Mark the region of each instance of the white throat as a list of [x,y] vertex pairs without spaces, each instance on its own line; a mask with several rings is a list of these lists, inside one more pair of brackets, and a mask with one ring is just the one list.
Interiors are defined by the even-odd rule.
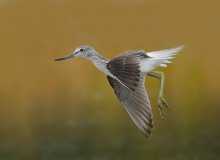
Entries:
[[107,68],[107,64],[109,60],[108,60],[100,55],[96,54],[97,55],[94,55],[88,58],[88,59],[92,61],[92,62],[96,67],[96,68],[107,75],[110,75],[111,74]]

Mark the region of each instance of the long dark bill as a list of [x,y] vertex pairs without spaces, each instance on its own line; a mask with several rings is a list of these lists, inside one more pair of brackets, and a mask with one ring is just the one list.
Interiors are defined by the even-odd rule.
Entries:
[[54,59],[56,61],[61,61],[70,59],[74,57],[74,56],[75,55],[72,54],[62,57]]

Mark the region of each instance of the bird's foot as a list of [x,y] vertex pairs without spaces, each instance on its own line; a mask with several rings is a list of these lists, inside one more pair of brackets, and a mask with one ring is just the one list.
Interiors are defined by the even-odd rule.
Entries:
[[164,97],[162,96],[160,96],[158,100],[158,105],[161,117],[162,117],[163,120],[164,118],[164,116],[166,112],[165,111],[167,108],[168,110],[168,104]]

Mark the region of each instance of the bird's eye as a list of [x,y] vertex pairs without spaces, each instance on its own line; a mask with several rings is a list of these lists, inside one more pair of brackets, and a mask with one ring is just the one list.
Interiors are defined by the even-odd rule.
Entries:
[[84,49],[80,48],[80,52],[84,51]]

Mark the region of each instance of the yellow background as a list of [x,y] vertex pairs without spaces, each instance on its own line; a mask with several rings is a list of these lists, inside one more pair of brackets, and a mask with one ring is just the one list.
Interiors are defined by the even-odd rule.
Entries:
[[[220,104],[219,100],[220,88],[219,82],[220,58],[220,18],[219,2],[212,0],[195,1],[187,0],[98,0],[87,1],[83,0],[0,0],[0,124],[0,159],[7,159],[137,159],[172,159],[176,160],[193,159],[220,159],[220,145],[219,141],[220,135],[219,122]],[[100,53],[109,58],[128,50],[139,49],[144,49],[148,51],[174,47],[184,43],[185,47],[169,67],[163,70],[166,75],[165,92],[170,108],[164,121],[160,118],[156,103],[156,98],[160,83],[150,78],[146,81],[146,85],[151,99],[155,120],[155,126],[152,136],[148,139],[142,136],[131,122],[127,115],[118,102],[104,75],[98,71],[90,62],[78,59],[66,62],[54,62],[53,58],[65,55],[81,44],[88,44],[94,46]]]

